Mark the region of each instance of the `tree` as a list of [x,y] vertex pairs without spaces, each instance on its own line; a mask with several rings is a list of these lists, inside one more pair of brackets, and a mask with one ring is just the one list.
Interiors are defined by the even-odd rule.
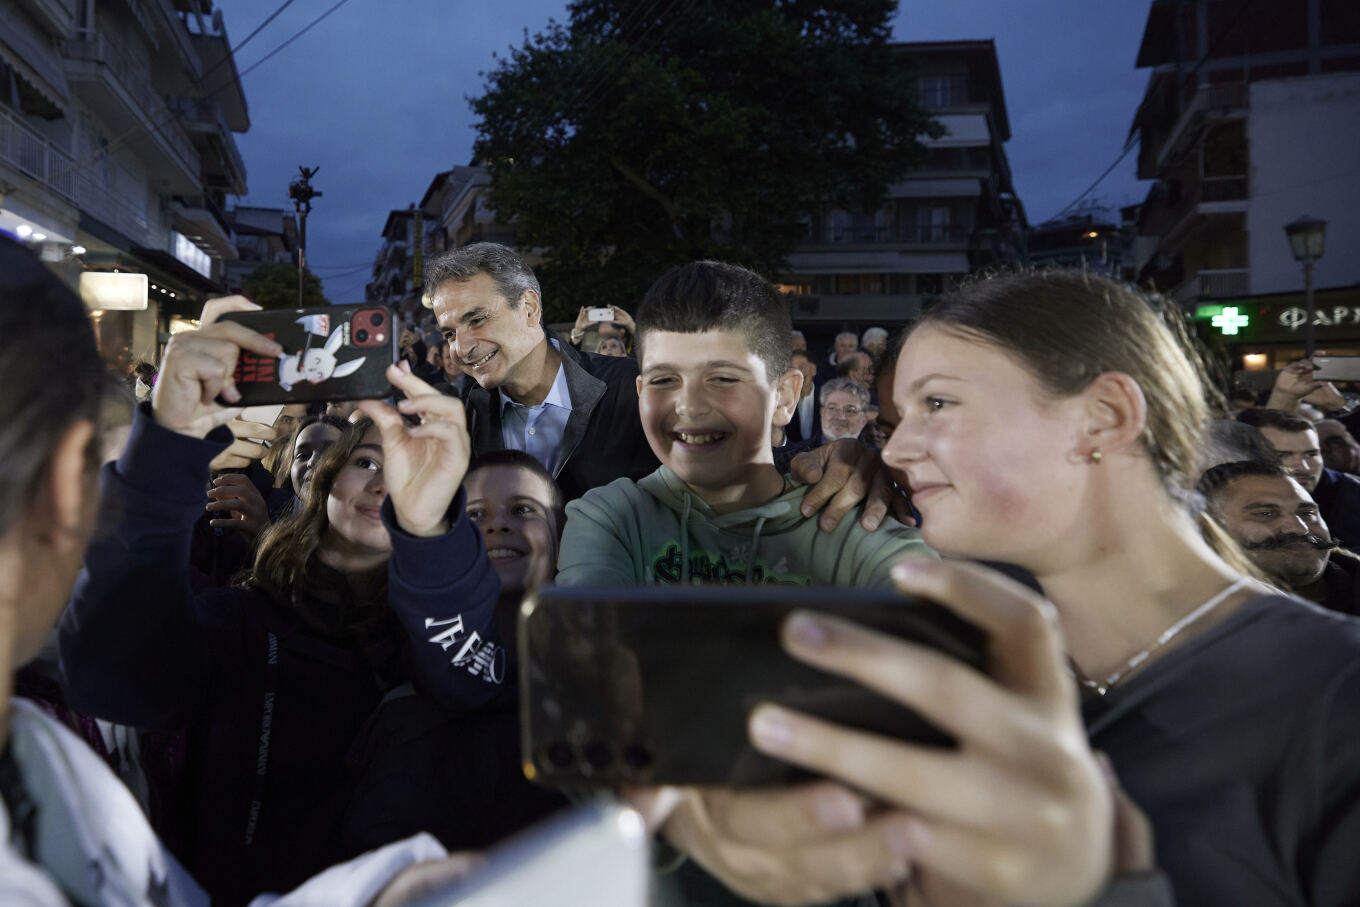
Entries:
[[702,258],[722,258],[774,275],[807,229],[806,218],[829,203],[864,210],[877,210],[888,186],[919,163],[924,152],[919,136],[942,134],[922,109],[909,63],[888,44],[895,0],[687,0],[665,4],[623,0],[579,0],[568,5],[569,24],[554,22],[500,60],[471,106],[479,118],[475,155],[491,172],[490,202],[501,221],[514,221],[522,246],[546,250],[540,274],[551,319],[571,320],[580,304],[630,305],[667,266]]
[[[298,308],[298,274],[296,265],[285,263],[266,263],[258,266],[242,279],[242,293],[265,309],[287,309]],[[304,290],[302,307],[313,307],[329,305],[329,301],[324,295],[320,279],[308,269],[304,269]]]

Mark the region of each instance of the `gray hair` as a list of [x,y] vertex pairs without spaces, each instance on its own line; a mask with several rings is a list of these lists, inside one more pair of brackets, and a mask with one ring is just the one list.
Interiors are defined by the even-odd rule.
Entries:
[[864,331],[861,341],[862,346],[867,347],[878,342],[886,345],[889,336],[886,329],[879,327],[870,327]]
[[837,334],[835,338],[836,341],[846,337],[853,339],[858,344],[859,340],[857,335],[853,332],[846,331]]
[[497,243],[481,242],[448,251],[430,259],[425,268],[425,284],[432,293],[446,281],[463,282],[470,280],[480,273],[486,273],[491,277],[511,308],[517,308],[524,291],[531,290],[541,298],[540,285],[532,270],[514,250]]
[[837,377],[829,380],[822,386],[818,401],[824,405],[829,395],[835,392],[844,392],[854,395],[860,408],[866,408],[870,401],[870,393],[868,389],[845,377]]

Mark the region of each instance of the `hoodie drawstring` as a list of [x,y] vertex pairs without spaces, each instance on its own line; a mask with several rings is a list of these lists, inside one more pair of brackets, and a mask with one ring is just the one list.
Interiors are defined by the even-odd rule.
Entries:
[[757,560],[758,550],[762,529],[766,522],[767,518],[762,516],[757,520],[752,539],[752,545],[750,555],[747,564],[746,572],[747,578],[746,585],[754,585],[754,573]]
[[681,573],[681,585],[687,585],[689,581],[688,528],[688,522],[691,509],[691,498],[690,494],[685,494],[680,526],[682,568]]

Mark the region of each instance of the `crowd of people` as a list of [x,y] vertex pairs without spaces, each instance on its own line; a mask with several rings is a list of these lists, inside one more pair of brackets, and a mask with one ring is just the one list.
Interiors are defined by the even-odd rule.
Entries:
[[8,455],[0,501],[0,672],[13,686],[0,702],[0,902],[47,904],[401,904],[469,870],[479,852],[571,806],[562,793],[530,783],[521,768],[515,616],[523,595],[549,583],[590,588],[668,584],[881,587],[941,603],[988,634],[985,674],[917,644],[819,614],[796,612],[780,630],[789,656],[913,709],[957,741],[944,749],[889,739],[766,703],[750,703],[750,745],[806,771],[809,780],[771,788],[662,788],[621,791],[655,833],[655,904],[1344,905],[1360,893],[1360,586],[1360,451],[1350,401],[1301,362],[1282,370],[1266,399],[1214,389],[1173,305],[1099,276],[1057,270],[980,278],[954,289],[906,330],[840,334],[823,360],[793,328],[786,301],[766,278],[733,264],[695,261],[666,271],[636,304],[583,308],[566,337],[545,325],[542,287],[514,250],[484,242],[439,255],[425,269],[438,336],[409,328],[388,374],[394,398],[286,408],[271,426],[242,419],[232,375],[239,354],[280,355],[279,344],[221,316],[256,307],[242,296],[209,301],[198,330],[174,335],[156,366],[110,378],[81,302],[21,246],[0,240],[0,443]]

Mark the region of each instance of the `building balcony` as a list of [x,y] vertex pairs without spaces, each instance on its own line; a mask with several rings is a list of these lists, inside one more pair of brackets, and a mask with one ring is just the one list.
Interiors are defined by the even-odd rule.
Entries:
[[230,194],[243,195],[247,189],[247,171],[220,102],[205,98],[174,98],[173,107],[199,148],[203,175],[212,185]]
[[211,199],[205,196],[193,197],[177,197],[171,201],[170,208],[177,222],[177,229],[214,257],[231,260],[240,256],[235,243],[235,234],[225,215]]
[[178,123],[177,118],[151,86],[149,70],[128,58],[101,34],[89,34],[87,38],[62,42],[68,81],[73,92],[99,114],[102,122],[114,132],[113,143],[127,142],[148,164],[148,178],[157,191],[167,194],[193,194],[201,190],[200,159],[192,142]]
[[0,107],[0,159],[42,184],[52,191],[72,202],[79,203],[76,160],[24,125],[20,119]]
[[828,226],[800,245],[895,245],[918,246],[963,247],[967,245],[969,228],[961,225],[897,225],[856,227],[848,226]]
[[1201,84],[1188,91],[1181,112],[1160,146],[1155,157],[1157,171],[1161,172],[1169,160],[1192,146],[1194,139],[1206,123],[1217,120],[1234,119],[1244,117],[1249,109],[1249,87],[1247,83]]
[[1200,299],[1229,298],[1237,298],[1249,295],[1250,287],[1250,269],[1199,270],[1187,280],[1170,291],[1170,297],[1183,306]]
[[1178,248],[1192,235],[1215,218],[1228,216],[1239,217],[1244,215],[1249,206],[1248,177],[1244,176],[1207,177],[1194,184],[1171,206],[1165,222],[1167,226],[1162,232],[1161,249],[1165,251]]

